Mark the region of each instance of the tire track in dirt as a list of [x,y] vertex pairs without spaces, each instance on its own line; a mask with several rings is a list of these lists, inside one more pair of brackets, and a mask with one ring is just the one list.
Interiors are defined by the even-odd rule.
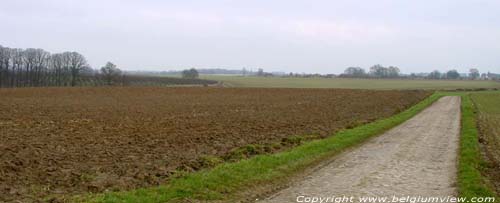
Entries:
[[392,198],[393,195],[400,197],[405,196],[443,197],[456,195],[457,191],[456,184],[457,160],[460,126],[460,97],[444,97],[411,119],[383,134],[370,140],[361,146],[339,155],[330,163],[287,188],[260,202],[280,203],[285,202],[296,202],[299,195],[312,197],[353,196],[356,203],[358,197],[369,196],[380,196]]

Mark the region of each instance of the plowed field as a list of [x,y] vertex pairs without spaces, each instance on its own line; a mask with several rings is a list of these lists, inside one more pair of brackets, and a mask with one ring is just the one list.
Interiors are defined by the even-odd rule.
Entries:
[[264,151],[287,148],[286,140],[298,135],[312,135],[316,138],[325,137],[340,129],[351,127],[395,114],[418,102],[431,93],[424,91],[382,91],[327,89],[293,89],[193,88],[116,87],[112,88],[48,88],[0,89],[0,202],[17,200],[30,201],[52,196],[111,190],[121,190],[156,185],[166,181],[178,170],[193,170],[202,166],[194,164],[204,157],[226,157],[237,148],[253,144],[257,146],[274,146]]

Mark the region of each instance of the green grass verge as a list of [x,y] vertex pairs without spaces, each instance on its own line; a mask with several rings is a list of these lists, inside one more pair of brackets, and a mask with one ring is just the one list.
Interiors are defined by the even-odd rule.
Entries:
[[373,136],[378,135],[400,124],[409,119],[430,105],[443,95],[438,94],[434,94],[416,105],[392,117],[376,121],[372,123],[347,130],[341,131],[328,138],[309,142],[295,148],[280,153],[268,155],[259,155],[252,158],[233,163],[226,163],[219,165],[212,169],[204,170],[197,172],[172,180],[167,184],[162,186],[150,188],[146,188],[122,192],[112,192],[81,198],[77,201],[84,202],[142,202],[146,203],[167,202],[186,199],[209,200],[216,200],[225,199],[245,188],[260,184],[271,183],[279,179],[283,179],[290,176],[303,169],[346,149],[362,142]]
[[469,94],[462,94],[462,103],[461,108],[462,112],[461,123],[461,133],[459,157],[458,176],[458,187],[460,196],[469,198],[474,197],[496,197],[495,193],[485,184],[484,178],[481,174],[480,169],[484,161],[480,151],[478,137],[478,130],[476,124],[475,108]]

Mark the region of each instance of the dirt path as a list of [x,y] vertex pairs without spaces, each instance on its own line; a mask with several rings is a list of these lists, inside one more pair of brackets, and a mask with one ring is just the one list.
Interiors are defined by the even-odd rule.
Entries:
[[301,197],[297,199],[301,194],[307,197],[332,197],[353,196],[356,203],[358,197],[371,196],[388,197],[392,199],[393,195],[400,197],[408,195],[413,196],[424,196],[441,197],[456,194],[456,177],[457,153],[459,140],[460,122],[460,97],[444,97],[410,120],[354,149],[346,152],[336,157],[332,161],[295,184],[262,201],[280,203],[307,200]]

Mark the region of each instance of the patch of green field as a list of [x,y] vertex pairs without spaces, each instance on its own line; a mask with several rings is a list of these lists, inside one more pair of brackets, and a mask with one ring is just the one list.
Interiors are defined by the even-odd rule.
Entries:
[[500,88],[500,82],[489,81],[447,80],[414,80],[392,79],[357,79],[335,78],[296,78],[274,77],[248,77],[229,75],[202,75],[200,78],[220,81],[224,82],[224,85],[230,87],[262,87],[285,88],[335,88],[358,89],[432,89],[439,90],[462,89],[491,88]]
[[472,98],[473,98],[474,102],[481,113],[483,113],[496,116],[500,115],[500,91],[487,91],[485,92],[479,92],[471,94]]
[[234,163],[224,163],[219,165],[214,168],[188,174],[182,177],[174,179],[167,184],[158,187],[137,189],[131,191],[106,193],[78,199],[74,201],[87,202],[141,202],[148,203],[182,201],[187,199],[204,201],[207,200],[225,200],[233,198],[234,195],[245,188],[250,188],[256,185],[265,184],[271,184],[277,181],[285,179],[296,173],[348,148],[359,144],[371,137],[378,135],[402,123],[415,115],[441,97],[439,94],[434,94],[416,105],[397,115],[354,128],[338,132],[333,136],[320,140],[311,141],[292,149],[279,153],[268,155],[259,155],[249,159],[245,159]]

